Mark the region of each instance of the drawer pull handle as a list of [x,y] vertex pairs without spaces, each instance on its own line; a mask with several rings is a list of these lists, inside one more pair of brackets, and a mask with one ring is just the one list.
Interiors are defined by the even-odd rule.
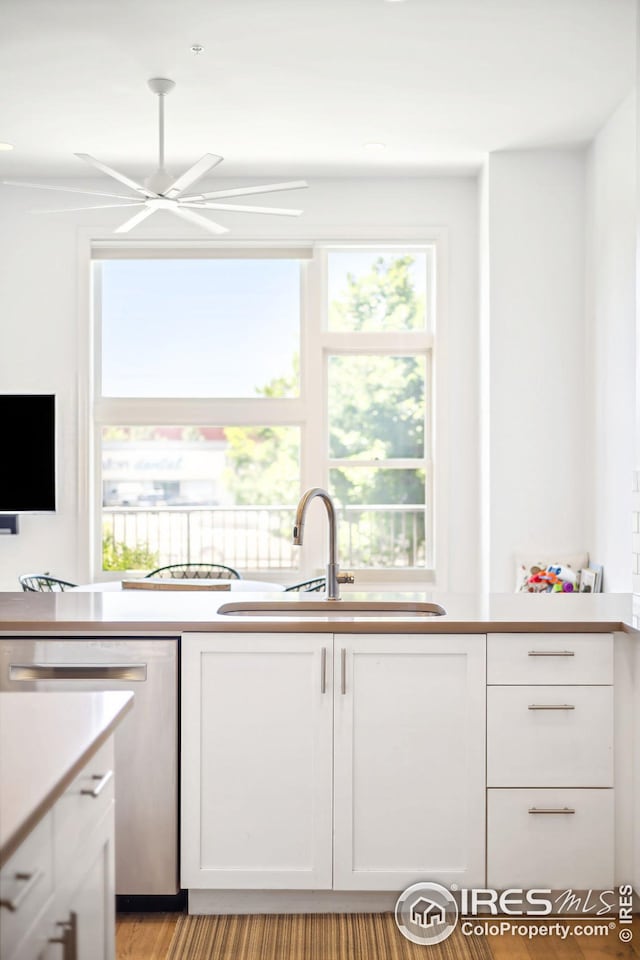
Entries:
[[16,912],[19,908],[21,904],[38,882],[44,875],[43,870],[38,869],[31,873],[18,872],[14,875],[14,879],[24,884],[14,898],[10,899],[0,898],[0,906],[5,908],[12,912]]
[[575,705],[563,704],[550,704],[546,705],[538,704],[529,704],[528,709],[532,711],[557,710],[565,711],[572,710],[576,710]]
[[97,780],[98,782],[95,787],[91,789],[87,788],[80,791],[81,795],[91,796],[93,798],[98,798],[104,789],[113,777],[113,770],[109,770],[103,775],[97,774],[92,776],[92,780]]
[[529,809],[528,813],[533,815],[544,814],[550,814],[554,815],[557,814],[566,815],[575,814],[575,809],[566,807],[562,808],[539,808],[533,807]]
[[555,657],[571,657],[575,656],[575,652],[567,650],[557,651],[540,651],[532,650],[528,652],[528,656],[533,657],[544,657],[548,656]]

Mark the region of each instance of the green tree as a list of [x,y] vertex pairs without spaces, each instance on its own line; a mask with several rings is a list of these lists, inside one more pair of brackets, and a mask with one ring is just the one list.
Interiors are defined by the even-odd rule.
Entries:
[[300,483],[298,430],[291,427],[278,426],[262,428],[242,427],[229,427],[224,431],[228,444],[226,456],[228,465],[225,471],[225,481],[232,493],[237,504],[267,505],[272,504],[294,504],[298,500]]
[[155,569],[159,564],[158,556],[141,545],[130,547],[125,543],[116,541],[112,533],[105,533],[103,537],[102,549],[103,559],[103,570],[138,570]]
[[346,279],[346,286],[338,298],[333,299],[329,305],[329,320],[331,329],[349,331],[400,331],[417,330],[424,327],[425,303],[423,297],[417,294],[411,273],[415,260],[410,254],[399,257],[379,256],[374,260],[368,273],[357,276],[348,272]]

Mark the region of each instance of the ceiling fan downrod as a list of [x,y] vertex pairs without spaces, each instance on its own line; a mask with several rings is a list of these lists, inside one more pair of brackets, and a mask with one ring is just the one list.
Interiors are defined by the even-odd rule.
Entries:
[[158,96],[158,170],[147,180],[147,185],[155,191],[160,193],[169,183],[171,179],[167,174],[164,164],[165,160],[165,130],[164,97],[175,88],[175,81],[165,78],[153,78],[148,81],[148,85],[152,92]]

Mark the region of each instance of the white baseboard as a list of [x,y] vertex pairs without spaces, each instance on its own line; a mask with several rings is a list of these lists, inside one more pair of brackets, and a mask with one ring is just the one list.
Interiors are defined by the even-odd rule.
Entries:
[[201,890],[189,889],[188,894],[188,911],[189,915],[258,914],[283,913],[290,914],[327,913],[361,913],[394,912],[399,893],[393,892],[294,891],[284,890],[259,891],[233,890]]

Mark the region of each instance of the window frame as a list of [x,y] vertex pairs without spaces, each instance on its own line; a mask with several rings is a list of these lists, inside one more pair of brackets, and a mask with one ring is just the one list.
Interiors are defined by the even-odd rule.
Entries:
[[[446,236],[443,230],[422,230],[408,237],[403,232],[391,237],[384,231],[365,237],[332,235],[323,240],[286,242],[287,250],[304,252],[305,262],[301,263],[300,396],[278,400],[225,398],[206,399],[102,398],[98,390],[100,382],[100,319],[94,307],[100,276],[94,277],[84,286],[90,321],[81,342],[90,357],[89,375],[84,381],[89,407],[86,424],[88,473],[89,482],[79,492],[79,504],[86,500],[89,520],[79,545],[85,547],[83,566],[88,560],[93,579],[110,579],[121,575],[102,571],[101,526],[101,427],[107,424],[138,424],[253,425],[265,423],[297,426],[300,430],[301,455],[300,470],[301,491],[315,485],[328,487],[329,471],[333,465],[328,456],[327,371],[329,355],[375,353],[400,356],[424,353],[427,373],[425,416],[425,530],[431,553],[423,567],[386,570],[356,569],[356,583],[371,583],[444,585],[442,560],[444,556],[436,494],[441,505],[444,499],[442,445],[438,438],[438,383],[442,381],[442,330],[444,325],[443,278],[445,267]],[[431,297],[425,331],[357,333],[328,330],[327,277],[327,256],[330,250],[343,247],[390,252],[412,249],[427,249],[430,274],[427,289]],[[196,249],[200,256],[259,256],[273,248],[283,248],[283,243],[248,240],[233,243],[217,241],[100,241],[97,245],[90,233],[82,241],[82,256],[91,279],[92,248],[115,247],[138,258],[151,248],[164,257],[168,248],[186,258]],[[300,551],[300,569],[321,573],[327,564],[325,518],[314,524],[311,515],[308,534]],[[266,579],[280,579],[283,571],[246,571]],[[264,417],[265,403],[269,404],[269,418]],[[399,467],[406,462],[397,460],[392,466]],[[436,328],[438,348],[436,369]]]

